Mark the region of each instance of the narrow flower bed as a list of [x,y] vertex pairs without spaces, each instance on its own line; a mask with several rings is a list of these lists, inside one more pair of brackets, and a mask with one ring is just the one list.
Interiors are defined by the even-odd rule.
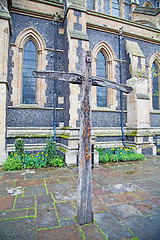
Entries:
[[134,148],[135,147],[129,147],[123,148],[125,147],[115,148],[101,148],[96,147],[97,152],[98,150],[99,156],[99,163],[101,164],[111,162],[122,162],[131,161],[144,160],[145,158],[143,154],[139,154],[135,153]]
[[7,171],[11,171],[23,169],[37,168],[48,167],[61,167],[65,166],[65,163],[63,158],[58,156],[56,146],[53,140],[53,138],[49,138],[48,140],[47,138],[46,148],[45,146],[44,152],[40,152],[34,153],[29,154],[24,152],[24,141],[21,139],[17,139],[15,142],[15,152],[11,152],[6,160],[3,164],[3,170]]

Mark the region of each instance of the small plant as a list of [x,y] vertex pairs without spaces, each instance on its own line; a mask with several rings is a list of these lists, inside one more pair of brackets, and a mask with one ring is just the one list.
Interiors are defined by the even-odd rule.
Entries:
[[109,158],[110,162],[118,162],[119,161],[119,157],[117,155],[113,154],[112,155],[111,154]]
[[44,150],[47,161],[48,162],[50,162],[56,155],[57,157],[57,149],[56,144],[53,139],[52,137],[51,137],[47,139],[46,144],[45,150]]
[[49,161],[49,166],[56,167],[64,167],[65,165],[64,159],[62,157],[56,156]]
[[21,157],[19,155],[15,154],[12,153],[10,157],[9,155],[8,157],[4,163],[3,164],[3,170],[6,171],[11,171],[20,170],[22,168]]
[[16,140],[14,145],[15,147],[15,154],[16,154],[22,157],[23,154],[24,156],[24,140],[20,138],[19,138],[17,139]]
[[106,163],[110,161],[108,154],[101,154],[99,157],[99,161],[101,164]]

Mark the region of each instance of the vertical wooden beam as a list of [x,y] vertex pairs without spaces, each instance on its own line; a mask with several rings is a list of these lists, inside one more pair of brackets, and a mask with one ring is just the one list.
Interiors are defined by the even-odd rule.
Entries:
[[77,215],[78,223],[81,224],[85,224],[90,223],[93,221],[92,210],[92,183],[91,160],[91,88],[92,84],[91,73],[91,52],[82,51],[82,79],[81,90],[80,123],[80,138],[79,161],[79,168],[78,187],[78,191],[77,196],[78,194],[77,203]]

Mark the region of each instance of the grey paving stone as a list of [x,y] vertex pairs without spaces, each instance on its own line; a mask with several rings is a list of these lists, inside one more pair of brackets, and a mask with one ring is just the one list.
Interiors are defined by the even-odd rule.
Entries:
[[148,180],[140,180],[142,181],[137,181],[136,184],[140,186],[142,188],[147,190],[160,189],[160,183],[154,182],[156,181]]
[[81,228],[84,234],[85,238],[85,239],[90,240],[104,240],[106,239],[100,231],[96,225],[97,224],[88,224],[90,225],[85,225],[81,226]]
[[27,213],[29,213],[26,215],[31,216],[35,216],[35,208],[33,209],[27,209]]
[[50,173],[47,171],[43,172],[39,172],[31,173],[27,173],[26,172],[25,177],[26,181],[28,179],[34,179],[43,178],[47,178],[51,177]]
[[144,217],[129,219],[123,221],[126,226],[133,232],[138,239],[143,240],[159,240],[160,238],[160,215],[156,216],[150,217]]
[[60,220],[60,223],[62,227],[64,226],[75,225],[76,223],[77,222],[73,219],[62,219],[64,220]]
[[83,240],[83,238],[81,234],[77,225],[73,225],[69,226],[66,226],[50,229],[38,231],[36,233],[36,240]]
[[36,198],[37,204],[46,203],[53,203],[53,199],[51,195],[45,195],[41,196],[36,196]]
[[53,185],[48,185],[47,188],[49,192],[56,192],[54,193],[59,192],[57,193],[61,192],[71,189],[71,187],[69,185],[65,184],[51,184]]
[[[22,189],[23,191],[22,187],[18,187],[14,188],[13,185],[12,187],[10,183],[10,185],[6,183],[1,183],[0,188],[0,196],[5,196],[9,195],[12,196],[17,195],[21,195],[22,193]],[[13,183],[14,185],[14,182]]]
[[35,240],[35,219],[33,218],[21,218],[23,219],[8,220],[4,221],[0,221],[0,240]]
[[118,220],[114,215],[109,212],[105,212],[103,213],[99,213],[94,215],[95,220],[96,220],[99,227],[103,232],[106,236],[108,240],[114,240],[119,239],[117,240],[124,239],[132,239],[133,237],[133,235],[128,231],[126,227],[124,227],[122,223],[119,221]]
[[41,195],[46,194],[46,191],[45,186],[28,186],[24,187],[24,194],[22,195],[27,196]]
[[110,186],[107,187],[112,191],[112,192],[116,194],[119,193],[126,192],[130,192],[138,190],[142,190],[142,188],[135,184],[129,183],[125,183],[123,184],[118,184]]
[[108,207],[111,212],[117,217],[121,219],[124,219],[134,217],[143,216],[143,214],[137,210],[137,209],[132,206],[128,204],[120,204],[122,205],[110,206]]
[[35,207],[35,198],[33,197],[20,197],[22,198],[17,198],[16,201],[14,209],[29,208]]
[[143,215],[159,215],[160,213],[160,202],[157,201],[159,200],[155,198],[155,199],[146,200],[142,201],[133,202],[132,205],[143,213]]
[[52,227],[59,226],[59,224],[56,214],[53,204],[41,204],[37,205],[37,214],[36,227],[37,229],[42,228],[47,228]]
[[73,206],[71,202],[64,202],[62,203],[58,203],[56,204],[56,208],[58,215],[60,219],[70,219],[76,216],[76,211]]
[[27,215],[27,210],[15,210],[17,211],[12,211],[0,212],[0,220],[11,219],[11,218],[24,217]]

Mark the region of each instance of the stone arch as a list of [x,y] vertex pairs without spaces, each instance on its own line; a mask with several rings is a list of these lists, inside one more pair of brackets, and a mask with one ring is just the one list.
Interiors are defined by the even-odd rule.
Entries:
[[[115,76],[115,66],[116,64],[115,55],[112,49],[109,44],[108,44],[104,41],[102,41],[95,45],[95,46],[92,51],[93,62],[92,63],[92,75],[95,76],[96,76],[96,68],[97,56],[100,51],[103,53],[106,59],[106,63],[107,65],[106,70],[107,68],[107,72],[106,76],[108,76],[108,80],[115,81],[116,81]],[[116,97],[116,91],[112,89],[108,88],[107,101],[107,107],[112,109],[116,109],[117,104]],[[97,108],[96,95],[97,95],[96,88],[93,88],[92,95],[93,108]]]
[[[12,61],[14,65],[14,67],[12,70],[13,75],[12,86],[12,90],[11,101],[13,102],[13,106],[19,105],[22,104],[22,82],[23,62],[23,55],[24,47],[29,40],[30,40],[35,44],[37,51],[37,69],[40,70],[45,70],[46,68],[47,62],[46,57],[47,53],[46,46],[45,42],[41,35],[35,29],[31,28],[27,28],[20,32],[16,39],[15,43],[12,47],[13,53]],[[45,93],[46,86],[45,79],[37,79],[36,88],[36,104],[43,107],[46,102],[46,98]]]
[[153,8],[152,3],[151,5],[150,1],[146,1],[143,6],[145,7],[152,8]]

